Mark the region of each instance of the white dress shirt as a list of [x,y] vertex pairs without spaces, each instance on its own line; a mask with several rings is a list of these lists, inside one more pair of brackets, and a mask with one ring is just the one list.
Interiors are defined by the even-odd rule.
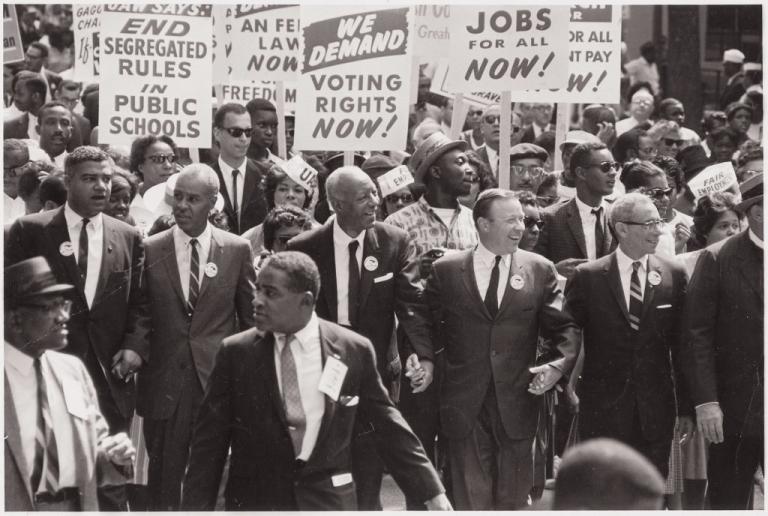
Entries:
[[[100,213],[90,218],[86,230],[88,238],[88,260],[84,290],[85,295],[89,308],[92,306],[96,291],[102,262],[104,236],[103,223],[103,217]],[[79,257],[79,243],[83,217],[76,213],[67,202],[65,206],[64,213],[70,239],[74,253],[72,253],[77,264]]]
[[[597,259],[596,250],[596,244],[595,225],[597,218],[595,214],[591,210],[599,208],[590,206],[583,202],[576,196],[575,198],[578,209],[585,240],[588,261]],[[602,220],[603,234],[606,235],[609,230],[606,223],[607,219],[605,216],[607,208],[602,200],[600,206],[603,210],[602,215]]]
[[29,139],[36,140],[34,141],[39,142],[40,136],[36,128],[38,124],[38,117],[27,111],[28,117],[28,126],[27,131]]
[[[306,426],[301,449],[296,459],[307,461],[311,455],[316,443],[324,411],[324,394],[318,389],[323,367],[318,318],[314,313],[305,327],[295,333],[290,348],[295,363],[300,396],[306,420]],[[281,354],[285,343],[286,335],[281,333],[275,333],[275,340],[274,355],[278,386],[282,397],[281,362]]]
[[[219,155],[218,162],[227,191],[229,198],[233,205],[235,204],[233,196],[234,190],[234,185],[232,171],[236,169],[230,166],[229,166]],[[242,163],[236,167],[238,171],[237,180],[237,193],[238,219],[240,219],[243,208],[242,204],[243,198],[244,179],[247,165],[247,158],[243,158]]]
[[[190,241],[194,238],[188,235],[176,225],[172,228],[174,241],[175,252],[184,298],[186,301],[189,296],[190,273],[191,259],[191,248]],[[199,263],[198,280],[201,285],[210,248],[212,235],[211,224],[207,222],[205,230],[196,238],[198,242],[198,251]]]
[[[38,388],[33,358],[5,341],[4,352],[4,370],[10,389],[19,426],[21,444],[28,471],[31,475],[34,469],[35,451],[35,439],[37,424],[37,416],[39,411],[37,394]],[[53,423],[53,430],[57,445],[59,464],[59,485],[63,488],[76,486],[73,430],[70,416],[67,410],[62,388],[51,371],[51,367],[45,352],[41,357],[41,367],[46,386],[46,390]]]
[[488,160],[491,170],[493,173],[494,177],[498,178],[499,156],[497,151],[493,150],[490,146],[486,144],[485,147],[488,158]]
[[[473,268],[478,289],[481,299],[485,299],[489,286],[496,255],[485,247],[479,242],[473,253]],[[497,290],[497,302],[500,307],[509,278],[509,274],[512,258],[512,254],[505,254],[499,262],[499,280]]]
[[548,123],[546,126],[542,127],[535,123],[533,123],[532,126],[535,138],[537,138],[543,133],[549,131],[553,131],[554,129],[551,123]]
[[54,158],[53,159],[53,163],[58,167],[63,170],[64,168],[65,161],[69,153],[65,150],[63,152]]
[[756,235],[754,231],[750,228],[748,230],[748,234],[750,239],[758,248],[762,250],[763,248],[763,239]]
[[25,215],[26,207],[22,198],[18,196],[14,199],[4,193],[3,196],[3,224],[11,224],[19,217]]
[[630,259],[618,246],[616,254],[617,263],[621,281],[622,290],[624,294],[627,309],[629,309],[630,303],[630,292],[631,278],[633,271],[633,263],[638,260],[641,264],[638,273],[641,292],[644,300],[645,293],[646,279],[648,268],[648,254],[637,260]]
[[361,232],[356,238],[352,238],[341,229],[336,221],[333,221],[334,260],[336,275],[337,305],[337,323],[343,325],[350,325],[348,309],[348,299],[349,275],[348,271],[349,263],[349,251],[348,246],[353,240],[357,240],[359,244],[355,255],[358,263],[358,269],[362,275],[362,271],[361,266],[362,262],[365,231]]

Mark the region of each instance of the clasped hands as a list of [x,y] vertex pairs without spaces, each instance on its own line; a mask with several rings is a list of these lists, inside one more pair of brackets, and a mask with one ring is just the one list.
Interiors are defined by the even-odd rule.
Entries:
[[434,365],[432,361],[424,359],[420,361],[416,354],[412,353],[406,361],[406,367],[405,376],[410,379],[410,384],[413,393],[420,393],[425,391],[433,381],[434,377]]

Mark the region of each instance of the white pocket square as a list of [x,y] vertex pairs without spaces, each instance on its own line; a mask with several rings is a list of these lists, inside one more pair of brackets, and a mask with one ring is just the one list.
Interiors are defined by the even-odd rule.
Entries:
[[666,304],[664,305],[660,305],[655,308],[659,309],[667,309],[672,307],[672,305],[670,304]]
[[378,283],[386,281],[392,278],[394,273],[390,272],[385,275],[373,279],[374,283]]
[[359,402],[359,396],[340,396],[339,400],[341,405],[349,407],[354,406],[356,406]]

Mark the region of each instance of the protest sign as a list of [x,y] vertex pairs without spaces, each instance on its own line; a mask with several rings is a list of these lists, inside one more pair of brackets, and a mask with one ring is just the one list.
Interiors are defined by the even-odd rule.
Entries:
[[704,169],[687,183],[688,186],[694,195],[696,199],[712,193],[721,192],[726,190],[738,182],[733,165],[729,162],[725,162],[712,165]]
[[414,15],[414,55],[432,58],[448,57],[450,50],[449,44],[450,38],[450,30],[449,25],[451,5],[420,4],[413,7]]
[[208,148],[211,144],[212,115],[211,111],[212,69],[211,49],[212,27],[210,5],[170,4],[106,4],[103,8],[101,23],[100,134],[98,143],[129,144],[137,137],[149,134],[170,136],[179,146]]
[[7,64],[24,60],[24,52],[22,44],[15,6],[13,4],[3,3],[3,18],[4,64]]
[[305,150],[326,150],[356,151],[400,149],[406,146],[409,104],[412,38],[412,13],[409,7],[376,10],[372,8],[345,6],[304,6],[301,10],[302,36],[301,40],[302,70],[299,81],[300,94],[297,100],[296,147]]
[[99,75],[100,50],[99,45],[100,19],[103,7],[101,4],[74,4],[73,24],[75,43],[75,60],[74,64],[75,76],[81,81],[94,81]]
[[244,4],[229,7],[227,20],[229,36],[238,43],[232,46],[228,57],[233,80],[252,80],[256,75],[260,80],[281,81],[293,81],[297,79],[299,58],[299,5],[280,5],[268,6]]
[[[223,102],[236,102],[244,105],[254,98],[263,98],[275,104],[277,96],[276,91],[277,82],[267,81],[232,81],[228,84],[222,85],[223,97]],[[297,90],[297,82],[284,82],[284,96],[286,113],[295,112],[296,108]]]
[[[430,87],[430,91],[449,98],[454,98],[456,94],[448,88],[448,77],[450,66],[448,60],[440,60],[435,69],[435,73],[432,79]],[[484,106],[497,105],[501,102],[501,97],[500,93],[487,91],[488,92],[475,91],[477,92],[464,92],[463,97],[464,101],[475,105]]]
[[312,191],[316,185],[316,180],[318,173],[315,169],[305,162],[301,157],[297,155],[281,164],[281,167],[290,178],[308,191]]
[[228,14],[232,7],[220,4],[216,4],[212,6],[212,20],[213,24],[212,43],[212,54],[214,81],[215,84],[224,84],[228,83],[231,70],[228,60],[232,47],[230,32],[232,29]]
[[565,87],[568,76],[568,34],[569,10],[568,6],[490,6],[452,5],[451,9],[450,42],[452,64],[448,78],[448,86],[451,91],[463,93],[480,90],[500,91]]
[[377,178],[381,192],[382,197],[386,197],[406,186],[414,182],[413,176],[406,165],[401,165]]

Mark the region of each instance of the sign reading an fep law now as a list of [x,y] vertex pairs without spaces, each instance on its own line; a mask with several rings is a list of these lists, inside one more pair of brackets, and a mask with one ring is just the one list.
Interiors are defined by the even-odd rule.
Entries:
[[237,43],[232,45],[228,58],[231,69],[231,80],[251,80],[255,79],[273,81],[293,81],[298,78],[300,25],[298,5],[283,5],[263,6],[245,4],[227,7],[227,31],[232,41]]
[[568,6],[488,6],[452,5],[451,10],[451,64],[448,85],[453,92],[469,92],[481,90],[500,91],[565,87],[568,71],[568,32],[569,10]]
[[99,143],[130,144],[136,137],[150,134],[170,136],[180,147],[210,147],[212,119],[211,104],[212,78],[212,26],[210,5],[172,4],[105,4],[101,19],[100,122]]
[[24,52],[22,44],[15,6],[12,4],[4,3],[2,7],[3,9],[3,30],[4,52],[3,64],[7,64],[24,60]]
[[103,4],[73,4],[73,21],[75,52],[74,71],[78,80],[86,81],[95,81],[99,75],[100,57],[99,39],[100,33],[100,19],[103,8]]
[[374,151],[406,148],[412,60],[412,13],[410,7],[386,8],[343,6],[302,6],[301,11],[302,36],[301,41],[302,70],[299,81],[296,118],[296,147],[305,150]]

